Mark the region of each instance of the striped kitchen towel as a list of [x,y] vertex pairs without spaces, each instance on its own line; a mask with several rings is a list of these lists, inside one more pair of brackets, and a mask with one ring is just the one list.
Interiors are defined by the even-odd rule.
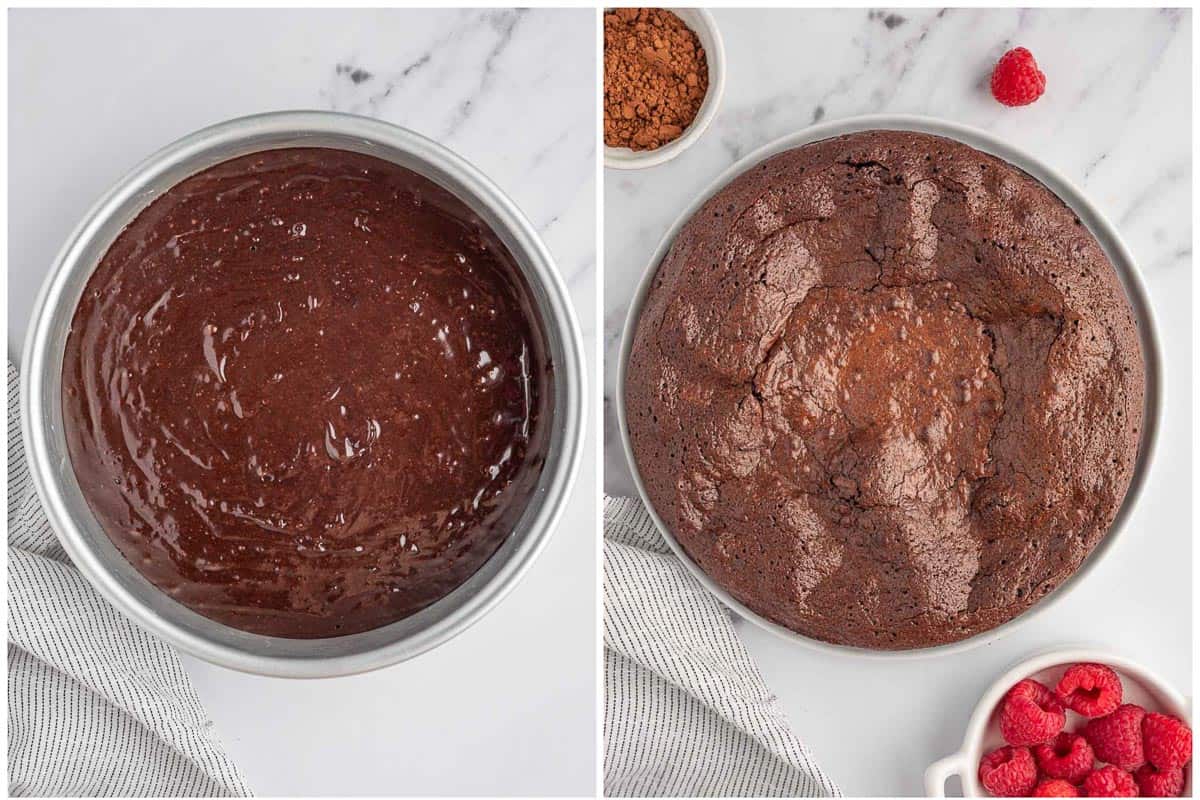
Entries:
[[250,794],[244,778],[225,753],[176,652],[137,627],[106,603],[74,568],[52,532],[34,490],[25,459],[19,419],[17,372],[8,364],[8,773],[11,796],[242,796]]
[[791,730],[782,711],[735,632],[726,610],[673,555],[638,499],[606,497],[604,512],[604,654],[605,660],[604,779],[606,796],[839,796],[838,787],[821,770],[805,746]]

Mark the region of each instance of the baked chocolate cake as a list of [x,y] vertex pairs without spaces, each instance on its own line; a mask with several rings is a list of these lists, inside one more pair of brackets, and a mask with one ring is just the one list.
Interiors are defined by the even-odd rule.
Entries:
[[918,648],[961,640],[1014,618],[1072,575],[1105,535],[1124,499],[1136,461],[1146,382],[1136,322],[1115,270],[1091,233],[1061,200],[1021,169],[962,144],[926,134],[878,130],[816,142],[772,157],[738,177],[712,197],[683,228],[660,265],[638,322],[624,387],[629,430],[640,475],[655,509],[697,565],[750,609],[799,633],[833,643],[879,649]]

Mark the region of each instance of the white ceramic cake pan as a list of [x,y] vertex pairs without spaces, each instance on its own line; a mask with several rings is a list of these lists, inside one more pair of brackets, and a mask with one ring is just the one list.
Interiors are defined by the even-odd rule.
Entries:
[[[323,677],[363,672],[410,658],[448,640],[477,621],[512,589],[548,540],[563,509],[579,466],[584,432],[585,376],[581,335],[563,280],[535,229],[507,196],[474,166],[441,145],[408,130],[377,120],[339,113],[298,111],[265,114],[227,121],[199,131],[165,147],[133,169],[96,203],[72,234],[55,261],[35,303],[24,353],[21,380],[21,419],[31,473],[52,527],[76,566],[108,601],[139,625],[188,653],[224,666],[258,674],[293,677]],[[158,590],[125,560],[93,517],[76,480],[67,452],[60,395],[64,347],[75,306],[92,271],[120,231],[157,196],[183,179],[217,163],[258,151],[298,146],[338,148],[372,155],[405,166],[453,192],[490,226],[513,254],[537,307],[553,367],[553,395],[549,449],[538,484],[512,534],[483,567],[451,594],[412,616],[383,627],[343,637],[304,640],[269,637],[236,630],[195,613]]]
[[[1039,615],[1073,591],[1111,549],[1123,531],[1146,482],[1160,427],[1164,392],[1161,355],[1148,296],[1132,255],[1112,225],[1070,180],[1031,155],[986,132],[955,123],[922,116],[879,114],[829,121],[783,137],[752,152],[716,177],[683,211],[662,237],[646,268],[630,304],[619,349],[616,406],[622,445],[639,495],[672,550],[705,587],[741,616],[777,635],[818,651],[884,659],[950,655],[993,641]],[[802,635],[761,616],[731,596],[692,561],[653,508],[638,471],[629,436],[624,397],[626,371],[638,318],[656,271],[681,228],[712,195],[755,164],[788,149],[846,134],[878,129],[921,132],[956,140],[1009,162],[1035,177],[1071,207],[1100,243],[1116,269],[1137,319],[1146,371],[1145,408],[1138,455],[1128,493],[1108,533],[1075,573],[1025,613],[995,628],[957,642],[927,648],[904,650],[875,650],[831,644]]]
[[[997,680],[984,694],[970,717],[962,747],[959,751],[931,765],[925,773],[926,796],[944,798],[946,781],[953,776],[959,776],[964,796],[970,797],[990,795],[979,783],[978,766],[983,755],[1005,744],[1000,734],[995,712],[1006,692],[1021,679],[1033,678],[1050,687],[1055,685],[1068,666],[1079,663],[1099,663],[1111,667],[1122,679],[1125,701],[1141,705],[1150,711],[1176,716],[1191,724],[1191,702],[1153,672],[1138,663],[1119,655],[1094,648],[1058,649],[1034,656],[1015,665]],[[1186,770],[1186,781],[1183,796],[1191,796],[1192,770],[1190,765]],[[1074,729],[1069,719],[1068,728]]]

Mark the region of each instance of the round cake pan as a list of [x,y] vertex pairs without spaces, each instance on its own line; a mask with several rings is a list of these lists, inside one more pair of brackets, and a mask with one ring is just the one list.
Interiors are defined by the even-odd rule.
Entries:
[[[232,120],[200,130],[164,148],[132,170],[95,204],[62,248],[36,300],[23,357],[21,384],[21,418],[31,473],[52,527],[75,565],[105,598],[139,625],[185,651],[216,664],[258,674],[292,677],[326,677],[367,671],[413,657],[453,637],[478,620],[512,589],[548,540],[564,507],[579,466],[584,432],[585,372],[581,335],[565,286],[544,244],[517,206],[475,167],[440,145],[408,130],[377,120],[330,112],[300,111],[263,114]],[[153,200],[182,179],[220,162],[258,151],[299,146],[336,148],[372,155],[409,168],[451,191],[489,225],[514,255],[540,314],[553,367],[553,403],[548,454],[537,487],[511,535],[478,572],[447,596],[414,615],[381,628],[342,637],[306,640],[269,637],[233,629],[193,612],[154,587],[124,559],[97,522],[84,499],[68,457],[60,396],[64,348],[75,306],[92,271],[120,231]]]
[[[961,750],[932,764],[925,772],[926,797],[945,797],[945,784],[950,777],[958,775],[961,783],[963,795],[967,797],[991,796],[978,780],[978,766],[984,754],[1004,745],[995,713],[1008,689],[1027,677],[1042,680],[1048,686],[1060,676],[1067,666],[1080,663],[1098,663],[1108,665],[1120,675],[1124,690],[1124,702],[1136,703],[1151,711],[1175,716],[1191,724],[1191,701],[1155,673],[1131,659],[1097,648],[1058,649],[1031,657],[1015,665],[992,684],[979,701],[969,720]],[[1192,766],[1186,767],[1184,797],[1192,796]]]
[[[1146,482],[1160,427],[1164,389],[1160,350],[1148,296],[1132,256],[1115,229],[1070,180],[1032,156],[982,130],[923,116],[880,114],[829,121],[780,138],[751,153],[720,174],[681,214],[666,232],[652,256],[633,297],[622,334],[617,369],[617,414],[622,443],[638,494],[672,550],[705,587],[740,615],[779,636],[820,651],[883,659],[896,659],[948,655],[992,642],[1055,605],[1080,584],[1101,558],[1110,551],[1126,524]],[[957,642],[911,650],[876,650],[832,644],[799,634],[752,611],[717,584],[691,560],[652,506],[634,460],[624,404],[625,376],[638,318],[658,267],[681,228],[713,194],[754,165],[782,151],[845,134],[881,129],[927,133],[952,139],[1005,160],[1039,180],[1070,207],[1095,236],[1116,269],[1137,320],[1146,372],[1145,409],[1137,460],[1127,495],[1107,534],[1070,578],[1024,613],[995,628]]]

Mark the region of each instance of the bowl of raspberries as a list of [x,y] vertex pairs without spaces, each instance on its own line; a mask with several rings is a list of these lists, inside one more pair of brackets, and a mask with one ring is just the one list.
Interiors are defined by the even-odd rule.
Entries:
[[1024,797],[1174,797],[1191,795],[1192,735],[1190,725],[1190,703],[1169,685],[1137,663],[1111,654],[1086,649],[1048,653],[1025,661],[1005,674],[984,696],[971,717],[962,750],[932,765],[926,772],[927,794],[944,797],[946,779],[959,774],[965,796]]

